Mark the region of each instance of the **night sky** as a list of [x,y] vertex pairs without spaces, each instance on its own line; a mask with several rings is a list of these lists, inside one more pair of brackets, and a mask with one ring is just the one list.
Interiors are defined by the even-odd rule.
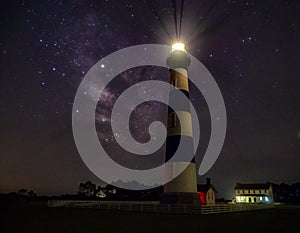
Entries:
[[[88,180],[100,185],[102,181],[92,174],[82,161],[77,151],[73,138],[71,121],[73,102],[77,88],[87,71],[102,58],[111,53],[125,47],[141,44],[171,44],[175,39],[175,31],[171,1],[137,1],[97,0],[61,1],[54,0],[42,1],[5,1],[1,2],[1,32],[0,47],[1,67],[0,90],[0,192],[16,191],[23,187],[41,194],[75,193],[79,183]],[[212,73],[223,95],[226,107],[228,120],[227,133],[223,149],[218,160],[210,171],[198,179],[199,184],[204,182],[206,177],[211,177],[220,197],[233,198],[233,188],[236,182],[259,182],[292,183],[300,180],[300,113],[299,36],[298,27],[300,6],[299,1],[261,0],[256,1],[230,0],[219,1],[185,0],[181,38],[187,44],[188,52],[200,60]],[[154,67],[139,67],[125,72],[114,79],[101,94],[96,114],[99,140],[113,158],[122,164],[132,166],[139,157],[130,155],[118,147],[110,129],[110,114],[114,102],[125,89],[134,84],[146,80],[168,80],[168,73],[166,69]],[[166,106],[156,102],[147,102],[134,110],[130,126],[133,135],[139,142],[145,142],[149,139],[148,126],[153,120],[164,120],[166,115]],[[196,154],[196,160],[199,166],[210,136],[210,117],[203,96],[191,85],[191,99],[199,115],[201,130],[200,148]],[[159,150],[153,157],[152,166],[157,165],[162,160],[162,154]],[[147,90],[142,89],[136,96],[142,96]],[[98,91],[91,86],[90,91]],[[158,96],[165,93],[153,93]],[[145,162],[145,167],[151,166]]]

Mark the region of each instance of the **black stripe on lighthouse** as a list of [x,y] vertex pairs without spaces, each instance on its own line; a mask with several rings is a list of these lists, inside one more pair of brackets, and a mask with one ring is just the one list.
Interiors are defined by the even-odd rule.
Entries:
[[[170,69],[170,83],[175,87],[170,92],[169,96],[169,100],[170,106],[175,105],[177,113],[170,107],[168,109],[168,136],[166,140],[166,163],[174,155],[177,150],[182,150],[177,152],[182,156],[173,161],[175,162],[188,162],[195,163],[194,155],[192,161],[186,157],[187,154],[194,154],[194,149],[192,133],[192,123],[190,111],[189,91],[188,86],[188,78],[183,74],[175,70]],[[177,114],[183,115],[184,122],[181,123],[183,128],[182,130],[179,118]],[[184,146],[185,144],[184,148],[179,148],[180,141],[181,139]],[[183,99],[178,96],[183,93],[187,98]],[[180,99],[180,102],[177,100]]]

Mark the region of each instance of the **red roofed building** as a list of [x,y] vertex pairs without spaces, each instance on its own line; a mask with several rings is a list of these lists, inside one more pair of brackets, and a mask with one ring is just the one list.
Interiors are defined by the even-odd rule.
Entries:
[[199,195],[199,199],[200,197],[201,204],[215,204],[215,193],[218,193],[212,184],[211,185],[210,178],[206,178],[206,184],[198,184],[197,187],[197,192]]

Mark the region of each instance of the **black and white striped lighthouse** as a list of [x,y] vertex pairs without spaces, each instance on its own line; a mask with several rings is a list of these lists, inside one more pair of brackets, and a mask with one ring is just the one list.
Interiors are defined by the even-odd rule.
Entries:
[[[187,69],[191,62],[190,58],[186,52],[184,44],[180,43],[176,43],[172,46],[172,50],[167,60],[167,64],[170,69],[169,71],[170,75],[170,83],[172,86],[172,90],[170,90],[169,101],[171,107],[173,102],[178,107],[175,112],[170,106],[168,110],[166,149],[166,155],[165,160],[167,168],[166,170],[167,176],[173,176],[176,170],[186,166],[182,173],[168,183],[164,185],[164,192],[161,198],[161,203],[174,204],[200,204],[199,197],[197,193],[197,188],[196,169],[194,157],[193,157],[192,161],[184,156],[191,153],[194,155],[193,137],[192,124],[192,120],[190,110],[190,101],[184,101],[179,103],[176,97],[180,91],[182,93],[189,99],[188,71]],[[169,160],[177,150],[183,150],[179,152],[183,155],[177,160],[170,162]],[[179,147],[180,139],[183,142],[184,148]]]

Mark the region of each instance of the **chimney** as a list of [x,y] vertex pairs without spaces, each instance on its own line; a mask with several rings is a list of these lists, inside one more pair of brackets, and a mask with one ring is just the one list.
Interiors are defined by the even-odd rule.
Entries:
[[211,183],[210,178],[206,178],[206,183],[207,185],[211,185]]

